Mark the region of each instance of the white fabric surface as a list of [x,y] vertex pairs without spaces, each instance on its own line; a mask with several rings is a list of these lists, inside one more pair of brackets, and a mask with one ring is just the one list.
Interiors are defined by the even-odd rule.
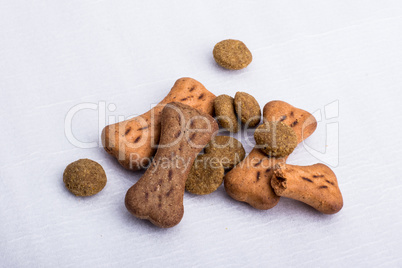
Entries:
[[[76,0],[70,1],[35,1],[1,0],[0,5],[0,126],[0,267],[62,267],[223,266],[238,267],[250,266],[299,267],[402,267],[402,240],[401,147],[399,143],[402,117],[400,112],[402,79],[402,1],[339,1],[145,1]],[[330,164],[337,176],[344,199],[344,207],[336,216],[321,215],[306,205],[284,198],[272,210],[260,211],[230,198],[222,186],[215,192],[206,196],[184,195],[185,214],[180,224],[172,229],[160,229],[133,217],[126,211],[123,201],[127,190],[143,173],[126,171],[98,145],[100,131],[104,124],[98,115],[117,117],[143,113],[167,94],[176,79],[185,76],[197,79],[216,95],[245,91],[255,96],[261,106],[271,100],[280,99],[311,112],[321,112],[321,121],[316,132],[306,141],[309,147],[321,152],[330,147],[324,155],[313,155],[300,145],[290,158],[288,163],[304,165],[325,162]],[[108,176],[108,184],[102,192],[90,198],[76,198],[63,187],[62,174],[67,164],[81,158],[90,158],[102,164]],[[217,66],[212,57],[212,49],[215,43],[228,37],[244,41],[254,55],[253,63],[242,71],[228,71]],[[70,109],[82,103],[92,103],[98,110],[81,110],[73,118],[73,134],[79,141],[96,142],[95,147],[83,149],[71,144],[65,134],[65,119]],[[333,128],[326,148],[326,132],[329,122]],[[329,104],[328,114],[324,114],[324,107]]]

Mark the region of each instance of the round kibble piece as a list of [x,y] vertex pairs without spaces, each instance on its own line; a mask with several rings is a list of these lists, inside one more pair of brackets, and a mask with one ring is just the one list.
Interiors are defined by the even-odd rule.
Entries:
[[232,137],[226,136],[217,136],[213,138],[205,148],[205,153],[211,157],[218,159],[222,164],[225,169],[231,169],[245,158],[245,151],[241,142],[236,139]]
[[185,188],[188,192],[199,195],[204,195],[209,194],[213,192],[222,184],[224,175],[224,169],[221,163],[212,157],[205,154],[197,156],[186,181]]
[[220,125],[224,128],[231,132],[237,133],[239,129],[239,126],[234,107],[234,100],[235,99],[230,96],[224,94],[219,96],[214,99],[214,106],[215,114]]
[[221,66],[228,69],[237,70],[242,69],[246,67],[251,63],[252,59],[252,55],[251,53],[244,43],[238,40],[228,39],[220,42],[216,44],[213,50],[213,55],[216,62]]
[[276,122],[268,121],[258,127],[254,133],[254,137],[257,144],[262,151],[269,156],[276,157],[285,157],[292,153],[297,145],[297,137],[295,131],[289,126],[281,122],[277,121]]
[[98,193],[105,187],[107,180],[105,172],[101,165],[96,162],[89,159],[80,159],[68,165],[64,171],[63,176],[63,180],[67,189],[75,195],[78,196],[90,196]]
[[261,119],[261,110],[259,105],[255,98],[249,94],[244,92],[237,92],[235,96],[234,101],[235,110],[237,115],[240,119],[243,124],[247,124],[250,127],[252,127],[257,126]]

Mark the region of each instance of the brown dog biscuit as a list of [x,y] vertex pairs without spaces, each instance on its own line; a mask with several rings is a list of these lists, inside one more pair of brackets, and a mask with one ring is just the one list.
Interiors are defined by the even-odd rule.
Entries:
[[262,124],[255,130],[254,135],[255,140],[258,147],[262,151],[267,155],[273,157],[285,157],[292,153],[297,145],[297,138],[296,134],[292,128],[282,122],[276,121],[268,121]]
[[219,125],[231,132],[235,132],[234,133],[238,132],[239,128],[239,124],[235,113],[234,103],[234,99],[233,98],[229,96],[224,94],[219,96],[215,98],[214,103],[214,108],[216,117],[218,121]]
[[63,176],[63,180],[67,189],[75,195],[78,196],[91,196],[96,194],[102,190],[106,186],[107,180],[105,172],[101,165],[94,161],[89,159],[80,159],[68,165],[64,171]]
[[218,159],[222,164],[225,169],[229,169],[232,168],[245,158],[245,151],[242,144],[236,139],[232,137],[228,136],[215,136],[208,144],[205,148],[205,153],[214,158]]
[[266,104],[263,109],[263,115],[264,121],[279,121],[293,128],[297,136],[297,142],[300,143],[311,135],[315,130],[317,126],[317,122],[313,115],[306,111],[295,107],[283,101],[271,101]]
[[279,196],[276,195],[270,185],[270,182],[275,164],[285,162],[286,158],[270,158],[268,157],[258,149],[254,148],[246,158],[225,175],[224,180],[225,191],[234,199],[239,201],[248,203],[255,208],[263,210],[269,209],[275,206],[279,201]]
[[[287,158],[269,158],[257,148],[254,148],[247,157],[229,172],[225,175],[224,180],[225,190],[230,196],[236,200],[245,202],[258,209],[270,209],[278,203],[279,198],[274,192],[270,183],[273,167],[278,163],[285,163]],[[267,103],[264,108],[264,120],[268,121],[277,118],[283,118],[283,115],[292,114],[291,120],[282,120],[286,125],[297,120],[300,126],[306,125],[307,120],[311,122],[305,129],[293,126],[297,136],[298,144],[313,133],[317,125],[314,117],[306,111],[294,107],[282,101],[275,101],[275,109],[267,109],[271,106],[271,102]],[[260,180],[255,179],[259,176]]]
[[210,92],[199,82],[191,78],[182,78],[177,80],[167,96],[156,106],[147,112],[137,117],[114,124],[109,125],[104,128],[102,132],[102,143],[106,151],[115,157],[123,167],[133,170],[138,170],[147,167],[151,160],[151,157],[155,154],[161,131],[161,120],[160,115],[165,104],[172,102],[180,102],[208,114],[213,115],[213,102],[215,95]]
[[162,111],[161,119],[162,123],[160,143],[156,154],[149,168],[136,184],[131,187],[126,194],[125,205],[130,212],[137,217],[143,219],[148,219],[154,224],[160,227],[172,227],[176,225],[181,221],[184,212],[183,203],[183,197],[185,189],[185,183],[195,158],[210,140],[214,133],[218,130],[218,126],[214,119],[209,115],[183,104],[173,102],[166,106]]
[[306,203],[319,211],[326,214],[333,214],[338,212],[343,206],[343,199],[338,184],[337,179],[333,171],[327,166],[323,164],[317,164],[309,166],[297,166],[293,165],[277,164],[274,169],[273,175],[271,181],[271,185],[277,195],[294,199]]
[[202,155],[198,155],[194,162],[185,185],[186,191],[195,194],[200,195],[204,195],[209,194],[213,192],[222,184],[223,180],[224,173],[224,169],[220,161],[216,158],[209,155],[204,154]]
[[213,55],[216,62],[221,66],[227,69],[236,70],[242,69],[246,67],[251,63],[252,59],[252,55],[251,53],[244,43],[238,40],[228,39],[220,42],[216,44],[213,50]]
[[244,92],[237,92],[234,99],[234,103],[235,109],[237,116],[241,121],[242,123],[247,125],[249,127],[253,127],[259,124],[259,123],[261,119],[261,110],[259,105],[255,98],[249,94]]

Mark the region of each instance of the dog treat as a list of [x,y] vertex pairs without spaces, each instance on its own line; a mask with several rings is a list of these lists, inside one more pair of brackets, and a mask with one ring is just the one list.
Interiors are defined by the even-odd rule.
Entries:
[[150,166],[136,184],[133,185],[128,191],[125,198],[125,204],[130,213],[141,219],[147,219],[157,226],[166,228],[175,226],[181,221],[184,212],[183,203],[183,197],[185,189],[185,183],[195,158],[210,140],[219,127],[215,121],[211,116],[189,106],[177,102],[173,102],[162,109],[161,120],[161,134],[159,146],[155,156]]
[[212,157],[216,158],[222,164],[225,169],[231,169],[241,161],[245,158],[245,151],[242,144],[236,139],[232,137],[226,136],[215,136],[209,143],[205,148],[205,153]]
[[247,124],[249,128],[250,127],[253,127],[259,124],[259,123],[261,119],[261,110],[259,105],[255,98],[249,94],[244,92],[237,92],[234,99],[234,103],[235,109],[237,116],[241,121],[243,124]]
[[105,172],[101,165],[96,162],[89,159],[80,159],[68,165],[64,171],[63,176],[63,180],[67,189],[75,195],[78,196],[89,196],[94,195],[101,191],[105,187],[107,180]]
[[343,206],[343,199],[338,184],[337,179],[333,171],[327,166],[323,164],[317,164],[309,166],[297,166],[293,165],[277,164],[274,168],[273,176],[271,180],[271,185],[277,195],[294,199],[305,203],[311,206],[317,210],[325,214],[334,214],[341,210]]
[[[271,186],[271,179],[274,165],[280,163],[285,163],[286,158],[269,158],[257,148],[254,148],[247,157],[229,172],[224,176],[224,184],[226,192],[234,199],[240,201],[245,202],[258,209],[269,209],[275,206],[278,202],[279,198],[274,192]],[[293,125],[292,127],[296,134],[299,144],[316,130],[317,123],[314,117],[306,111],[296,108],[285,102],[279,101],[275,101],[265,104],[263,118],[268,121],[281,121],[288,125],[296,121],[298,123]],[[290,117],[284,117],[285,115]]]
[[270,158],[268,157],[258,149],[254,148],[245,159],[224,176],[224,183],[225,191],[234,199],[239,201],[248,203],[255,208],[263,210],[269,209],[275,206],[279,201],[279,196],[276,195],[269,183],[273,172],[272,168],[276,163],[285,162],[286,158]]
[[234,100],[233,98],[229,96],[224,94],[219,96],[215,98],[214,102],[214,106],[215,114],[217,118],[219,125],[231,132],[235,132],[234,133],[238,132],[239,126],[239,125],[235,112],[234,104]]
[[258,127],[254,133],[254,137],[259,149],[269,156],[274,157],[285,157],[292,153],[294,149],[297,145],[297,137],[295,132],[290,126],[286,125],[282,122],[277,121],[273,122],[272,121],[268,121]]
[[315,130],[317,126],[317,122],[313,115],[301,109],[299,109],[283,101],[271,101],[264,106],[263,111],[263,115],[264,121],[279,121],[293,128],[296,134],[297,138],[297,142],[300,143],[311,135]]
[[228,39],[220,42],[216,44],[213,50],[213,55],[216,62],[221,66],[227,69],[236,70],[242,69],[246,67],[251,63],[252,59],[252,55],[251,53],[244,43],[238,40]]
[[102,142],[105,150],[116,158],[123,167],[133,170],[138,170],[147,167],[156,150],[160,135],[160,115],[164,106],[170,102],[179,102],[188,105],[205,113],[213,115],[213,102],[215,95],[210,92],[199,82],[191,78],[182,78],[177,80],[170,92],[160,103],[149,111],[137,117],[114,124],[106,126],[102,132]]
[[218,159],[206,154],[197,156],[194,162],[185,184],[185,188],[188,192],[199,195],[204,195],[209,194],[213,192],[222,184],[223,180],[224,173],[224,169],[222,165],[218,160]]

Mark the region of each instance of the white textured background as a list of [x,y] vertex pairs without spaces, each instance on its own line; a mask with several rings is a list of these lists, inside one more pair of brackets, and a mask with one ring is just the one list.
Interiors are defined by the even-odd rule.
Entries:
[[[1,0],[0,5],[0,148],[0,267],[54,267],[227,266],[374,267],[402,267],[402,180],[401,134],[402,46],[402,2],[381,0],[325,1],[178,1],[110,1],[103,0],[45,1]],[[333,163],[344,199],[344,207],[336,216],[321,215],[306,205],[283,198],[275,208],[267,211],[258,211],[227,196],[222,187],[211,195],[201,197],[185,194],[185,214],[181,224],[171,229],[159,229],[129,215],[122,201],[127,190],[143,173],[125,171],[101,148],[80,149],[70,143],[64,133],[64,121],[69,109],[82,102],[116,104],[115,112],[106,111],[106,116],[141,114],[167,94],[176,79],[185,76],[194,77],[214,93],[234,95],[236,91],[247,91],[256,97],[262,106],[270,100],[280,99],[311,112],[322,110],[325,105],[339,101],[339,117],[328,120],[323,116],[317,130],[306,143],[317,150],[332,149],[317,159],[299,145],[288,162],[304,165],[328,161]],[[108,184],[100,194],[89,198],[76,198],[63,187],[62,174],[66,165],[80,158],[90,158],[102,164],[108,176]],[[255,57],[250,67],[240,71],[226,71],[216,65],[212,57],[214,43],[226,38],[243,39]],[[73,118],[73,133],[80,141],[99,141],[98,110],[82,110]],[[339,126],[339,134],[325,146],[326,126]],[[339,139],[339,158],[336,148]]]

